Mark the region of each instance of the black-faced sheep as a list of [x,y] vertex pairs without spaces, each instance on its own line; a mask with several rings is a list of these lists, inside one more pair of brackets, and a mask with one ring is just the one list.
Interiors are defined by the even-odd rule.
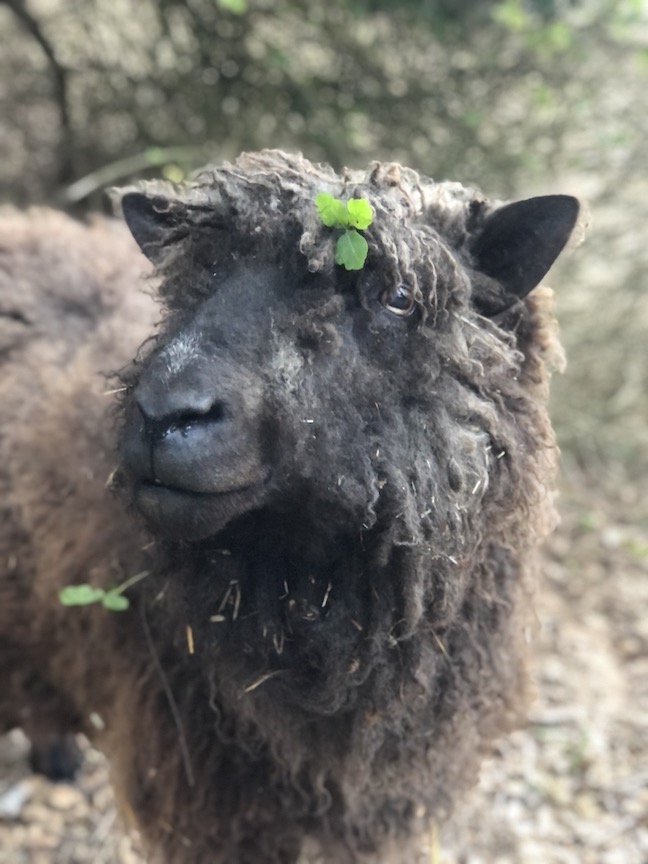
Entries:
[[[119,802],[137,824],[154,859],[169,864],[293,864],[298,861],[413,861],[412,842],[471,783],[494,737],[518,723],[525,704],[525,612],[537,545],[552,523],[551,485],[557,451],[546,411],[548,369],[558,357],[549,291],[537,287],[572,232],[579,206],[570,196],[550,196],[498,207],[457,184],[439,184],[392,164],[340,175],[296,157],[269,152],[245,156],[182,187],[150,186],[121,196],[122,211],[135,239],[154,265],[164,321],[154,330],[155,304],[139,290],[140,264],[118,226],[103,221],[86,228],[55,214],[5,215],[0,227],[1,501],[0,661],[2,726],[23,725],[35,739],[83,731],[108,755]],[[344,199],[364,196],[374,208],[365,267],[348,272],[334,263],[335,232],[322,224],[313,200],[321,190]],[[60,606],[56,591],[67,584],[113,585],[147,572],[127,593],[132,605],[123,612]],[[122,367],[117,385],[100,375]]]

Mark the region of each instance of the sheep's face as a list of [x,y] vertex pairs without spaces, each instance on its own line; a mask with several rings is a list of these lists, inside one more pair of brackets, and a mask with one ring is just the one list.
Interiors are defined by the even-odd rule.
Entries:
[[341,521],[360,529],[374,522],[373,509],[386,478],[379,467],[390,460],[396,468],[402,449],[408,449],[408,415],[417,413],[417,395],[438,376],[440,369],[430,332],[421,327],[420,315],[408,290],[399,285],[388,295],[374,273],[342,280],[336,291],[327,280],[273,265],[260,270],[257,262],[249,260],[223,279],[213,277],[213,290],[185,315],[176,316],[139,370],[129,403],[122,447],[124,463],[132,480],[135,504],[155,532],[178,539],[198,540],[213,536],[235,518],[270,501],[275,509],[280,500],[288,511],[317,507],[339,507]]
[[[377,228],[367,232],[370,251],[366,267],[353,275],[325,261],[314,268],[300,251],[308,231],[293,218],[276,217],[281,208],[273,199],[271,214],[254,227],[236,224],[236,209],[224,216],[222,198],[211,208],[131,192],[124,199],[124,213],[144,252],[161,262],[162,294],[170,310],[164,331],[144,361],[134,369],[122,450],[136,505],[153,531],[178,540],[199,541],[212,538],[243,515],[268,508],[284,515],[284,531],[296,517],[327,525],[331,533],[362,533],[380,521],[380,507],[388,501],[390,528],[398,542],[409,543],[440,533],[479,507],[490,481],[497,453],[507,449],[501,423],[496,441],[494,404],[518,399],[521,356],[507,327],[492,322],[517,303],[517,324],[525,314],[521,299],[542,277],[566,241],[578,211],[573,199],[557,196],[504,207],[489,216],[487,205],[461,201],[450,221],[441,208],[398,219],[372,189]],[[322,246],[334,244],[334,236],[320,225]],[[388,252],[397,236],[405,262]],[[510,394],[502,393],[501,374],[511,376]]]

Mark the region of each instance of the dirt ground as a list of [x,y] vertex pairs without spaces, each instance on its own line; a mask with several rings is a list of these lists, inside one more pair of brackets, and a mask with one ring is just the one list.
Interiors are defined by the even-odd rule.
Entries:
[[[435,864],[646,864],[648,860],[648,558],[648,503],[642,495],[643,483],[616,485],[613,496],[587,484],[581,476],[563,477],[562,524],[550,542],[546,562],[546,581],[535,600],[541,629],[534,653],[534,672],[538,693],[527,728],[499,744],[495,757],[484,766],[481,784],[452,824],[433,836],[422,860]],[[25,741],[18,730],[0,741],[0,864],[141,864],[136,837],[128,837],[116,817],[104,763],[98,753],[88,750],[83,771],[76,784],[51,784],[28,772]]]

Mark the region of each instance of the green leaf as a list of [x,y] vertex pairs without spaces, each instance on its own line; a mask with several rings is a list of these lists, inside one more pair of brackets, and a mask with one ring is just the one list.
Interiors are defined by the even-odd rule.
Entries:
[[349,220],[349,224],[354,227],[362,230],[367,228],[373,222],[373,210],[367,199],[362,198],[358,199],[350,199],[347,203],[347,208]]
[[244,14],[248,10],[247,0],[216,0],[217,5],[222,9],[234,14],[239,15]]
[[557,21],[546,28],[546,39],[551,48],[559,52],[563,52],[569,49],[572,43],[572,33],[568,25],[561,21]]
[[346,205],[341,200],[334,197],[328,193],[323,192],[316,194],[315,202],[318,212],[323,223],[327,227],[347,227],[349,223],[349,217]]
[[59,591],[59,600],[64,606],[86,605],[102,601],[106,592],[100,588],[95,588],[87,584],[66,586]]
[[368,245],[366,240],[354,229],[347,229],[337,241],[335,259],[336,264],[342,265],[348,270],[357,270],[362,269],[366,259],[368,251]]
[[130,604],[128,598],[114,591],[107,591],[101,601],[104,607],[112,611],[122,611],[128,609]]
[[513,33],[520,32],[528,28],[530,24],[530,17],[527,12],[523,7],[522,0],[504,0],[494,6],[491,13],[493,20],[500,24]]

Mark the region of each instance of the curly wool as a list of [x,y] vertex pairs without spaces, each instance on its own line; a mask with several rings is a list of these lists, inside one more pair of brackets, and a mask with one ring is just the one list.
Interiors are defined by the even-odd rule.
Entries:
[[[152,194],[169,195],[171,200],[185,204],[176,229],[169,232],[164,244],[171,248],[186,237],[189,227],[207,227],[219,238],[212,246],[214,271],[223,272],[234,266],[234,261],[254,250],[260,259],[284,261],[298,252],[306,258],[310,273],[323,273],[332,279],[335,270],[334,251],[330,230],[324,228],[312,201],[317,193],[323,190],[340,198],[367,197],[376,213],[372,225],[364,232],[372,254],[380,259],[385,282],[409,284],[422,302],[425,297],[433,307],[436,302],[437,269],[453,286],[459,273],[446,244],[458,249],[466,239],[466,206],[473,201],[481,217],[472,221],[475,230],[495,202],[488,203],[458,183],[435,183],[412,170],[394,164],[376,163],[370,171],[346,171],[341,177],[328,166],[312,164],[304,158],[275,151],[243,154],[234,164],[202,171],[192,183],[178,186],[156,181],[140,186]],[[181,258],[177,260],[181,270],[176,273],[171,255],[161,271],[167,276],[161,295],[171,308],[186,308],[189,297],[200,298],[209,286],[187,286]],[[415,223],[405,235],[400,229],[403,223]]]

